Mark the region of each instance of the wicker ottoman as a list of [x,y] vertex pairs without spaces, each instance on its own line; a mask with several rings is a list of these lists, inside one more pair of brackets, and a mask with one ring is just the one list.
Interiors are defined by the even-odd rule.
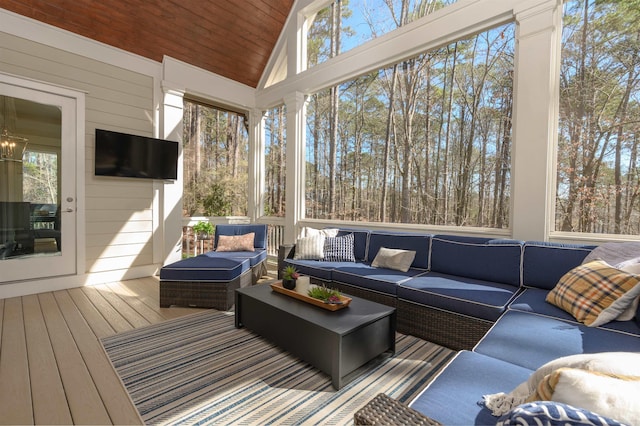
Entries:
[[212,308],[225,311],[230,309],[234,306],[235,290],[252,284],[252,276],[249,259],[239,259],[213,258],[205,256],[198,256],[179,261],[161,268],[160,275],[160,307],[168,307],[172,305],[193,307]]
[[384,394],[379,394],[354,414],[354,425],[422,425],[435,426],[442,424],[430,418]]

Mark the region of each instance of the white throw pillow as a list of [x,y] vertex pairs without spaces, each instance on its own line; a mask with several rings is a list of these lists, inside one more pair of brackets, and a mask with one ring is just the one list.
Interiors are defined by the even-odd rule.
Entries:
[[585,354],[579,354],[562,357],[551,361],[538,368],[530,377],[527,382],[528,386],[527,392],[530,393],[534,391],[542,379],[553,371],[562,368],[573,368],[604,373],[636,376],[640,376],[640,353],[630,352],[601,352],[603,353]]
[[331,228],[319,229],[308,227],[304,227],[301,234],[302,237],[308,237],[321,235],[327,237],[336,237],[339,231],[339,228]]
[[379,267],[402,271],[403,272],[407,272],[415,259],[416,251],[403,250],[399,249],[393,249],[381,247],[378,252],[371,265],[374,267]]
[[320,234],[314,236],[306,237],[298,239],[295,248],[294,259],[299,260],[324,260],[324,248],[325,236]]
[[[616,268],[620,269],[628,273],[640,275],[640,258],[634,258],[618,264],[617,263]],[[636,297],[631,304],[625,311],[616,318],[616,320],[621,321],[627,321],[631,320],[635,318],[640,299],[640,297]]]
[[502,393],[487,395],[483,397],[485,405],[496,416],[505,414],[518,405],[524,403],[529,396],[536,391],[539,384],[547,375],[558,369],[566,367],[613,374],[640,376],[640,353],[628,352],[602,352],[604,353],[570,355],[552,360],[538,368],[527,380],[519,385],[508,394]]
[[592,250],[584,259],[582,263],[584,264],[599,259],[603,260],[612,265],[620,263],[632,259],[640,257],[640,242],[613,242],[611,243],[603,243]]
[[561,368],[546,376],[537,392],[528,400],[546,400],[564,403],[576,407],[588,410],[624,423],[636,424],[640,418],[640,376],[611,376],[596,372],[571,368]]

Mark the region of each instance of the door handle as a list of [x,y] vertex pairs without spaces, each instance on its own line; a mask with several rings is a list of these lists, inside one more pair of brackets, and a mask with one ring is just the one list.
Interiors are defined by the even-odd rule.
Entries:
[[64,211],[66,212],[70,213],[68,212],[73,212],[73,209],[72,208],[68,208]]

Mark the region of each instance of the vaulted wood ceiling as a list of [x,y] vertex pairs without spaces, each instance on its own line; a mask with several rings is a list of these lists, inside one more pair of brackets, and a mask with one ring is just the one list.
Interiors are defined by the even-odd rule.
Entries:
[[166,55],[252,87],[256,87],[293,4],[293,0],[0,0],[0,7],[28,17],[160,62]]

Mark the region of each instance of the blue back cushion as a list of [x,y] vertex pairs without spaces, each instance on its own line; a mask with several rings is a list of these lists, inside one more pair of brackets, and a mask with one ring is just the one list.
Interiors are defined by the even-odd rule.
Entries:
[[446,235],[437,235],[432,238],[431,247],[430,271],[494,282],[519,286],[521,281],[521,275],[520,271],[522,246],[521,242],[514,240],[496,240],[489,238],[452,236]]
[[554,288],[560,278],[566,273],[577,266],[579,266],[587,255],[591,252],[594,246],[590,246],[542,242],[528,241],[524,243],[523,252],[523,286],[540,288],[549,290]]
[[346,235],[352,233],[354,234],[354,255],[356,261],[362,261],[366,260],[366,256],[369,240],[369,236],[370,232],[365,230],[347,229],[340,229],[337,236],[341,236]]
[[428,269],[430,239],[431,235],[421,234],[397,233],[388,232],[372,231],[369,238],[369,246],[367,260],[372,263],[381,247],[406,250],[415,251],[416,255],[411,267],[417,268]]
[[254,242],[254,248],[259,249],[267,249],[267,225],[259,224],[223,224],[215,226],[215,246],[217,247],[219,235],[231,236],[244,235],[253,232],[255,233]]

